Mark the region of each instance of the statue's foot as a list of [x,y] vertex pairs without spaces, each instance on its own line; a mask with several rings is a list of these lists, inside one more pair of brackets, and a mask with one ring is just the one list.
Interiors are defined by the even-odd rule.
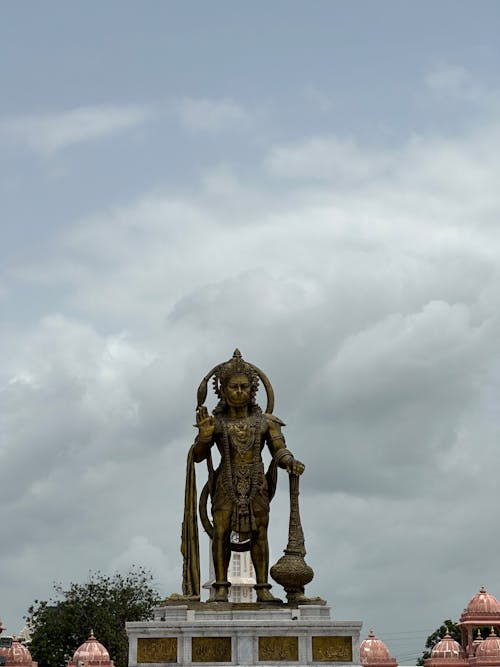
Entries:
[[270,590],[271,586],[270,584],[257,584],[253,587],[256,591],[257,602],[281,603],[282,601],[271,594]]
[[214,595],[213,600],[217,602],[228,602],[228,596],[229,588],[231,584],[225,581],[216,581],[213,585],[215,591]]

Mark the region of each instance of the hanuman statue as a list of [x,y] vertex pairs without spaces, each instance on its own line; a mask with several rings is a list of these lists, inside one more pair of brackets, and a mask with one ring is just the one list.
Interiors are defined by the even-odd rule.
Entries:
[[[269,559],[268,537],[269,505],[276,489],[278,466],[297,476],[302,474],[304,467],[286,447],[281,429],[284,423],[272,413],[274,405],[274,394],[268,379],[260,369],[243,360],[240,351],[236,349],[231,359],[218,365],[205,376],[198,390],[196,417],[197,435],[188,455],[184,517],[181,548],[184,556],[183,579],[183,596],[200,599],[200,574],[196,498],[195,463],[206,460],[209,477],[200,497],[200,517],[204,527],[212,541],[212,551],[215,570],[215,601],[226,602],[230,585],[227,575],[231,552],[250,550],[256,577],[257,600],[261,602],[275,602],[268,581]],[[220,399],[212,413],[204,406],[208,382],[213,377],[213,388]],[[264,413],[256,402],[256,396],[260,380],[267,392],[267,407]],[[265,473],[261,453],[266,444],[273,458],[268,469]],[[220,465],[214,470],[210,450],[215,444],[220,454]],[[212,523],[208,516],[207,507],[208,496],[211,500]]]

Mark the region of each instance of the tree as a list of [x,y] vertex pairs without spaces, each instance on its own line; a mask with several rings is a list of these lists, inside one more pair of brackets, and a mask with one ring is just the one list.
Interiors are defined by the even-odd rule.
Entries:
[[457,642],[461,643],[461,635],[460,626],[449,619],[444,621],[440,627],[435,630],[432,634],[428,636],[425,645],[425,649],[421,657],[417,661],[417,665],[423,665],[425,659],[430,658],[432,649],[445,635],[448,632]]
[[153,608],[160,600],[158,592],[152,587],[152,574],[143,568],[133,566],[126,575],[118,574],[108,576],[98,572],[90,573],[86,583],[71,583],[66,591],[60,584],[53,584],[54,595],[51,599],[42,601],[36,600],[29,609],[26,619],[32,628],[32,638],[30,649],[33,659],[38,661],[39,667],[63,667],[72,656],[77,647],[87,639],[92,628],[97,639],[105,645],[117,667],[128,667],[128,641],[125,629],[125,622],[152,619]]

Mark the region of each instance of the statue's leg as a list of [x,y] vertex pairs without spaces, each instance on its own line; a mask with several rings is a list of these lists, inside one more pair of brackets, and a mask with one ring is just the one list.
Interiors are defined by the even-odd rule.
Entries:
[[251,555],[256,577],[256,585],[257,601],[262,602],[276,602],[277,600],[270,592],[271,585],[268,582],[269,554],[269,550],[267,534],[268,522],[268,515],[264,516],[256,517],[257,529],[256,533],[252,542],[251,551]]
[[269,551],[267,535],[268,519],[267,517],[256,517],[257,529],[256,533],[252,541],[251,552],[252,561],[254,566],[257,584],[264,584],[268,582]]
[[216,580],[214,584],[216,601],[228,601],[228,592],[230,584],[227,580],[227,574],[231,554],[230,545],[230,526],[232,510],[222,510],[213,512],[213,520],[214,528],[212,546],[212,553]]

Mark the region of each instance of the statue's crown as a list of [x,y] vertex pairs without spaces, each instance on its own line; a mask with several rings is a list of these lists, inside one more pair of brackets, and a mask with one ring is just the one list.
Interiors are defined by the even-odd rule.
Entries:
[[216,377],[222,385],[226,384],[230,377],[236,374],[245,374],[253,383],[258,384],[258,376],[253,366],[243,360],[240,350],[236,348],[231,359],[219,365],[215,373]]

